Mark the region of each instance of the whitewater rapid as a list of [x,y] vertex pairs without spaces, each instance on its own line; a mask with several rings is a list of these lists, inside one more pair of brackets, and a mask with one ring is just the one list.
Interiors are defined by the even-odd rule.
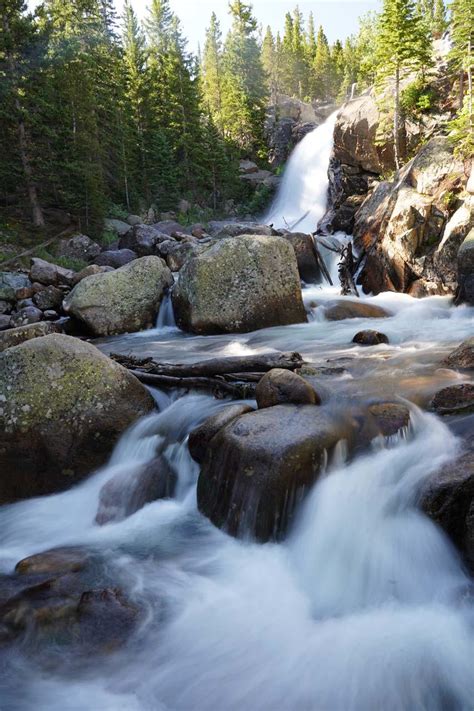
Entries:
[[[413,405],[410,430],[388,441],[379,440],[363,455],[349,461],[343,444],[300,509],[287,541],[278,545],[238,541],[213,527],[196,509],[196,485],[199,469],[188,453],[187,436],[198,423],[227,404],[205,395],[153,391],[160,411],[136,423],[120,440],[107,466],[70,491],[3,507],[0,511],[0,572],[10,573],[18,560],[33,553],[64,545],[79,545],[98,552],[129,598],[148,611],[144,622],[124,647],[89,663],[71,659],[60,668],[45,662],[45,653],[0,652],[0,711],[243,711],[472,711],[474,695],[474,611],[471,582],[447,536],[417,509],[418,494],[430,476],[457,456],[462,445],[445,422]],[[310,285],[303,292],[310,319],[308,323],[245,334],[202,337],[185,335],[175,327],[169,300],[164,306],[156,330],[99,343],[101,349],[151,355],[162,361],[190,361],[221,355],[241,355],[272,350],[297,350],[321,368],[342,364],[341,372],[320,383],[331,403],[342,405],[384,394],[420,403],[441,385],[456,382],[460,376],[438,366],[441,356],[474,331],[474,308],[453,308],[448,297],[433,297],[419,301],[405,295],[389,294],[362,298],[390,310],[391,318],[325,321],[326,304],[338,296],[336,287]],[[121,522],[98,526],[95,521],[101,487],[116,474],[132,476],[159,448],[178,474],[176,497],[151,503]],[[293,189],[299,205],[293,214],[301,217],[312,203],[311,226],[319,216],[327,189],[327,178],[318,171],[310,198],[311,179],[299,181],[305,196]],[[330,158],[332,118],[309,138],[300,173]],[[351,343],[352,335],[364,328],[375,328],[389,335],[390,343],[365,350]],[[281,194],[273,214],[292,219]],[[335,272],[336,262],[328,256],[328,266]]]

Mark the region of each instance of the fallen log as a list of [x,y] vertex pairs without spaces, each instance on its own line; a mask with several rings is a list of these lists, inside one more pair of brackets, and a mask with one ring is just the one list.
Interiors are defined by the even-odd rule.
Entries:
[[300,354],[294,353],[275,353],[245,356],[214,358],[204,361],[186,364],[158,363],[151,358],[141,359],[135,357],[112,353],[109,355],[113,360],[130,369],[137,370],[152,374],[179,378],[210,377],[219,375],[264,373],[274,368],[294,370],[303,366],[305,362]]
[[231,397],[235,399],[253,399],[255,395],[256,384],[253,382],[238,382],[232,383],[228,382],[222,378],[204,377],[175,377],[155,374],[138,370],[131,369],[131,371],[142,383],[162,388],[183,388],[187,390],[196,389],[209,391],[217,398]]

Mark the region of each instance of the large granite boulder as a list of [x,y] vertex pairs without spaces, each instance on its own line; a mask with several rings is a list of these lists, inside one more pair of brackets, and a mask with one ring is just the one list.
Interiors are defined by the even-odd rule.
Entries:
[[341,439],[351,440],[355,422],[349,417],[337,416],[327,410],[313,405],[278,405],[238,416],[211,438],[202,462],[197,491],[199,510],[218,527],[235,536],[254,536],[261,541],[283,537],[292,518],[295,507],[323,470],[328,454]]
[[138,331],[152,326],[155,322],[164,292],[172,283],[171,273],[163,260],[154,256],[149,256],[138,259],[114,271],[91,276],[84,279],[69,293],[64,302],[64,310],[82,321],[94,335],[101,336]]
[[458,184],[464,174],[462,165],[453,155],[453,149],[446,137],[437,137],[430,140],[408,164],[402,169],[393,182],[381,182],[363,204],[355,216],[354,232],[355,244],[366,256],[359,280],[366,292],[378,293],[387,290],[408,292],[413,283],[422,278],[431,282],[439,282],[454,292],[453,275],[455,268],[451,253],[455,244],[454,257],[460,242],[465,216],[460,215],[449,224],[449,212],[446,205],[445,196],[453,186]]
[[91,344],[63,335],[50,335],[30,340],[0,353],[0,504],[34,496],[51,493],[67,488],[106,462],[119,435],[139,417],[151,412],[154,407],[153,399],[144,386],[128,371],[104,355]]
[[243,235],[261,235],[270,236],[274,234],[274,230],[269,226],[261,223],[243,222],[215,221],[210,221],[208,225],[208,231],[211,236],[216,238],[229,237],[235,237]]
[[247,332],[266,327],[306,322],[306,315],[303,303],[295,254],[290,244],[281,237],[244,235],[236,239],[223,239],[202,253],[188,260],[182,269],[178,283],[173,291],[173,305],[177,324],[184,330],[196,333],[207,334],[227,332]]

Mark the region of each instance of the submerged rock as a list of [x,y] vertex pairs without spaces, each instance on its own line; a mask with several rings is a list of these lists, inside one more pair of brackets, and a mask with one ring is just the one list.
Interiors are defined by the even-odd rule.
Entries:
[[85,278],[71,291],[64,301],[64,310],[78,318],[97,336],[102,336],[137,331],[150,327],[155,323],[161,301],[166,288],[172,284],[171,273],[162,259],[154,256],[138,259],[114,271]]
[[182,270],[179,281],[173,292],[173,305],[177,323],[184,330],[201,334],[229,332],[247,332],[271,326],[306,322],[306,315],[303,303],[295,254],[290,244],[280,237],[244,235],[236,239],[223,239],[202,253],[188,260]]
[[34,496],[55,492],[68,488],[101,465],[107,460],[118,437],[132,422],[154,409],[154,401],[144,386],[127,370],[108,358],[90,344],[65,335],[47,335],[8,349],[0,355],[0,504]]
[[128,599],[118,587],[112,587],[107,568],[101,560],[87,550],[79,548],[59,548],[36,554],[19,562],[14,574],[0,576],[0,642],[9,642],[27,635],[29,644],[35,644],[37,650],[42,650],[42,660],[47,655],[58,664],[68,661],[63,657],[65,647],[87,655],[107,653],[115,649],[126,641],[140,619],[140,609]]
[[420,496],[420,508],[443,529],[457,547],[472,572],[474,572],[474,440],[472,439],[466,443],[465,452],[453,462],[444,466],[440,471],[429,479]]
[[113,477],[102,487],[99,497],[99,506],[95,521],[100,525],[120,521],[138,511],[148,503],[161,499],[171,497],[175,490],[177,478],[164,456],[158,456],[150,462],[129,472]]
[[255,536],[260,542],[283,537],[291,521],[295,507],[324,468],[328,452],[342,439],[351,439],[354,424],[350,418],[336,417],[324,409],[308,405],[278,405],[239,416],[230,422],[211,439],[201,466],[197,493],[199,510],[218,527],[235,536]]
[[380,332],[372,330],[365,330],[357,333],[352,340],[352,342],[360,345],[369,346],[377,345],[382,344],[388,344],[389,340],[387,336]]
[[308,404],[317,405],[321,402],[319,396],[308,382],[301,376],[289,370],[274,368],[264,375],[260,380],[256,389],[256,398],[259,409],[271,407],[276,405],[288,403],[297,404]]
[[325,318],[330,321],[336,321],[355,318],[385,318],[391,316],[389,312],[381,307],[376,305],[363,302],[342,301],[332,302],[325,308],[324,313]]

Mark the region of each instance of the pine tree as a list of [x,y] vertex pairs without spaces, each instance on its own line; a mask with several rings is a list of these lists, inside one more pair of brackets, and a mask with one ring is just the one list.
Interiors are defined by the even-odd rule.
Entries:
[[224,52],[224,76],[223,111],[227,137],[238,144],[250,156],[264,151],[264,142],[263,131],[267,94],[264,70],[261,61],[260,49],[256,37],[257,23],[252,14],[251,6],[241,0],[233,0],[229,6],[232,19],[232,26],[225,43]]
[[441,38],[447,30],[448,26],[446,8],[444,0],[435,0],[434,10],[433,15],[433,34],[435,38]]
[[467,111],[469,115],[469,124],[472,131],[473,119],[473,88],[474,42],[474,0],[454,0],[450,6],[451,12],[451,26],[452,48],[450,55],[451,62],[455,71],[459,72],[460,80],[460,87],[459,106],[461,112],[464,106],[464,78],[467,73]]
[[212,12],[210,24],[206,32],[206,38],[202,60],[202,68],[201,72],[202,82],[202,89],[204,102],[213,121],[223,135],[224,131],[222,112],[222,90],[223,78],[222,55],[222,36],[219,23],[215,13]]
[[275,104],[280,93],[279,78],[279,59],[275,41],[270,26],[268,26],[262,44],[261,59],[263,68],[266,75],[268,89],[270,97],[271,103]]
[[423,31],[413,0],[384,0],[379,22],[379,31],[377,47],[378,78],[384,80],[389,79],[393,80],[394,98],[393,110],[394,114],[393,129],[395,163],[398,170],[401,163],[400,136],[402,125],[400,98],[400,86],[402,75],[405,71],[419,68],[428,64],[431,50],[431,39]]
[[[35,32],[31,16],[25,15],[26,3],[22,0],[5,0],[2,4],[0,43],[0,75],[1,83],[0,96],[1,102],[0,117],[10,125],[10,132],[4,133],[3,137],[6,141],[3,156],[11,153],[9,142],[13,139],[18,148],[18,155],[21,165],[22,181],[25,186],[29,201],[33,223],[37,227],[44,227],[44,218],[39,199],[37,183],[35,177],[35,161],[34,157],[35,147],[32,140],[29,117],[29,108],[27,104],[28,91],[25,85],[28,81],[30,67],[26,58],[28,46],[32,43]],[[15,167],[17,157],[14,153],[11,158]],[[14,166],[13,174],[17,172]]]
[[328,41],[321,25],[317,37],[317,47],[315,59],[313,64],[314,80],[314,95],[316,99],[325,100],[331,98],[332,89],[331,72],[331,56]]

